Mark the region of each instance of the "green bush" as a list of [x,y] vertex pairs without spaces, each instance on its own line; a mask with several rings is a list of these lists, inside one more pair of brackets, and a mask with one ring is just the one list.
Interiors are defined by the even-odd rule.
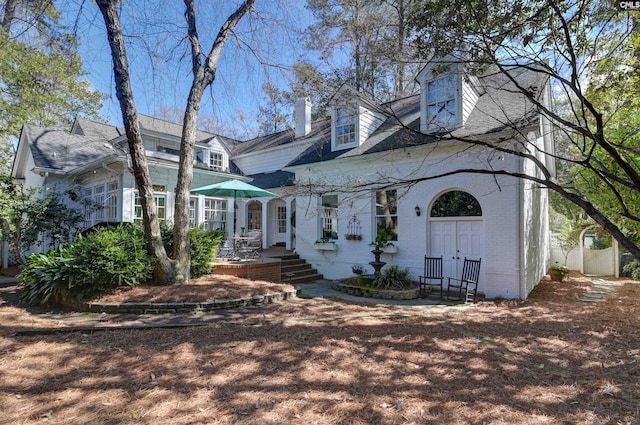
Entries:
[[78,240],[73,246],[75,256],[74,267],[74,272],[76,280],[95,293],[102,293],[120,286],[134,286],[144,282],[151,278],[154,266],[154,259],[147,253],[146,244],[142,227],[138,225],[123,224],[119,225],[101,228],[89,233],[84,237]]
[[[211,263],[216,258],[219,246],[223,237],[223,233],[205,230],[197,228],[190,229],[190,243],[191,257],[190,274],[191,278],[196,278],[211,273],[212,268]],[[163,242],[168,254],[171,255],[173,251],[173,230],[171,226],[163,225],[161,229]]]
[[72,251],[69,245],[64,244],[56,250],[50,250],[47,254],[36,253],[29,256],[18,277],[22,300],[31,306],[65,305],[72,296],[74,280],[72,272],[74,259]]
[[386,268],[381,272],[380,276],[375,279],[372,283],[372,287],[384,289],[404,289],[410,282],[410,271],[407,269],[401,269],[397,266],[393,265]]
[[640,261],[636,260],[634,260],[624,266],[623,271],[625,274],[633,278],[634,279],[640,279]]
[[115,227],[103,227],[90,232],[75,243],[62,245],[58,250],[51,250],[46,254],[34,254],[28,257],[22,272],[18,276],[22,292],[22,299],[30,305],[66,305],[73,301],[79,301],[101,293],[107,292],[121,286],[134,286],[144,282],[151,278],[155,260],[147,254],[142,228],[134,225],[120,225]]

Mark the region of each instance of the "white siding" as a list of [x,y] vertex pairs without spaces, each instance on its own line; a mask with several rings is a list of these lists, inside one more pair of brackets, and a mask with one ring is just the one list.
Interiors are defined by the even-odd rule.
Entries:
[[[409,268],[415,278],[420,274],[424,255],[428,252],[429,240],[429,210],[433,202],[441,193],[453,189],[463,190],[472,194],[479,202],[483,210],[484,242],[482,264],[483,283],[479,289],[490,297],[501,296],[507,298],[521,298],[519,283],[519,259],[523,249],[518,240],[518,179],[496,176],[497,181],[491,176],[459,174],[420,183],[405,192],[400,189],[398,211],[399,219],[398,254],[383,254],[383,261]],[[356,263],[365,265],[372,271],[368,263],[374,259],[369,244],[372,240],[374,229],[372,195],[364,194],[357,196],[343,192],[339,196],[339,229],[338,250],[334,252],[314,250],[313,243],[319,236],[317,208],[318,202],[315,198],[298,198],[296,202],[297,208],[296,251],[329,279],[345,278],[352,275],[351,266]],[[316,172],[297,171],[297,178],[326,180],[327,175],[335,176],[331,182],[379,180],[381,175],[401,177],[408,176],[415,178],[422,174],[436,174],[461,167],[478,166],[478,153],[469,152],[455,157],[456,161],[451,161],[452,150],[427,153],[426,148],[411,149],[410,157],[397,153],[386,153],[375,160],[372,154],[366,159],[353,159],[348,162],[331,161],[330,170],[321,164],[316,165]],[[356,214],[363,228],[363,239],[359,241],[346,240],[344,236],[349,218]],[[534,196],[529,200],[533,213],[543,212],[542,207],[533,207],[533,203],[542,202],[545,198]],[[531,280],[543,278],[538,268],[527,273]],[[517,162],[501,161],[501,166],[517,170]],[[534,251],[540,248],[540,243],[529,244],[527,249]],[[417,204],[422,210],[421,216],[416,216],[414,209]],[[531,220],[536,236],[540,233],[535,222]],[[547,251],[534,253],[538,257],[547,255]]]
[[462,115],[462,125],[465,125],[467,119],[471,113],[478,99],[478,95],[465,76],[462,79],[462,109],[461,107]]
[[372,111],[363,105],[361,104],[358,106],[359,116],[358,146],[365,142],[371,135],[383,122],[385,118],[382,114]]
[[280,170],[305,150],[310,145],[307,143],[297,143],[283,146],[279,148],[271,150],[242,155],[232,158],[236,165],[247,175],[272,172]]

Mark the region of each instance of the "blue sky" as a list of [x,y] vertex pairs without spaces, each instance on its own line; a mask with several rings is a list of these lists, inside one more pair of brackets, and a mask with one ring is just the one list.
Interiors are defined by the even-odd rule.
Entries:
[[[242,133],[244,127],[256,127],[255,118],[263,94],[260,86],[266,81],[270,81],[282,88],[286,88],[292,64],[297,60],[306,57],[297,31],[305,28],[311,19],[302,2],[257,0],[255,13],[243,19],[237,29],[237,37],[231,37],[223,52],[213,87],[204,95],[201,111],[203,115],[213,115],[223,128],[235,128]],[[184,3],[177,0],[159,2],[140,0],[123,1],[121,17],[126,38],[133,91],[139,113],[157,116],[165,109],[184,109],[191,81],[189,45],[185,39]],[[75,27],[80,43],[80,49],[90,81],[94,88],[106,94],[102,114],[112,124],[121,125],[121,115],[114,88],[111,58],[102,16],[93,2],[85,2],[70,8],[67,17]],[[208,52],[220,26],[237,5],[235,1],[199,2],[198,28],[204,52]]]

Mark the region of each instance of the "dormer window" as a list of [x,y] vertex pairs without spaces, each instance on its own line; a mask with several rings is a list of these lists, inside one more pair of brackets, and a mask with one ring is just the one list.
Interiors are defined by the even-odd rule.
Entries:
[[428,129],[449,129],[455,125],[457,121],[457,87],[455,75],[450,74],[435,79],[427,83],[427,125]]
[[357,114],[355,108],[347,106],[342,106],[337,108],[336,107],[335,118],[335,142],[336,148],[351,146],[356,143],[356,124]]
[[209,159],[209,166],[217,170],[222,170],[223,168],[223,154],[218,152],[210,152]]

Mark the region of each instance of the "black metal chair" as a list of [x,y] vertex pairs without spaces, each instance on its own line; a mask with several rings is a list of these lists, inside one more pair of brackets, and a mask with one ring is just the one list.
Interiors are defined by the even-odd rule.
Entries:
[[465,303],[476,301],[478,281],[480,274],[481,259],[475,260],[467,259],[465,256],[464,260],[462,274],[460,279],[448,277],[447,288],[447,300],[449,298],[453,289],[458,292],[458,301],[463,299],[462,294],[464,290],[465,294],[464,298]]
[[424,256],[424,266],[423,275],[419,277],[419,294],[420,298],[424,298],[427,294],[426,290],[427,286],[435,288],[440,287],[440,298],[443,298],[443,283],[444,279],[443,272],[443,260],[442,256],[438,257],[432,257]]

